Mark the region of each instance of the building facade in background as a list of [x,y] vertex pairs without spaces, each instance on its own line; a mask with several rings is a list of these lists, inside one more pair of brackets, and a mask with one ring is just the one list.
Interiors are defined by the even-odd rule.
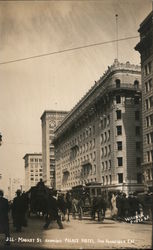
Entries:
[[55,130],[55,137],[54,141],[56,156],[56,188],[66,190],[70,189],[75,186],[90,183],[99,183],[104,187],[110,189],[117,189],[127,193],[132,191],[143,190],[141,164],[142,151],[141,120],[141,72],[139,66],[132,65],[128,62],[124,64],[115,60],[113,64],[104,74],[78,103]]
[[153,191],[153,136],[153,10],[145,19],[140,25],[139,31],[140,35],[140,41],[137,45],[135,49],[139,51],[141,55],[141,62],[142,82],[142,108],[143,130],[143,163],[142,163],[144,174],[144,182],[146,190],[148,190]]
[[42,154],[40,153],[34,153],[30,154],[26,154],[23,158],[25,162],[24,161],[25,169],[25,191],[28,191],[31,187],[36,185],[42,178],[43,174],[42,173]]
[[42,154],[43,174],[43,180],[47,186],[55,187],[55,157],[54,146],[52,142],[54,138],[54,131],[56,127],[64,118],[67,113],[68,112],[62,111],[55,111],[51,110],[49,111],[44,111],[44,112],[41,117],[42,131]]

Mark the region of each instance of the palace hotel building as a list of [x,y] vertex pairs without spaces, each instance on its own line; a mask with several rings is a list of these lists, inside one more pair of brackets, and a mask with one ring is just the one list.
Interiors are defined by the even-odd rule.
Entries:
[[142,158],[141,117],[141,71],[139,66],[131,65],[128,61],[124,64],[115,59],[113,65],[109,67],[104,74],[66,116],[54,131],[55,135],[53,142],[55,147],[56,168],[56,188],[62,190],[68,190],[77,185],[89,183],[99,183],[105,188],[119,190],[129,193],[130,192],[143,190],[141,163]]
[[135,49],[139,51],[141,55],[141,62],[142,82],[142,103],[143,137],[143,160],[142,164],[144,175],[144,180],[145,188],[146,192],[148,190],[153,191],[153,10],[145,19],[140,25],[139,31],[140,35],[140,41],[137,45]]

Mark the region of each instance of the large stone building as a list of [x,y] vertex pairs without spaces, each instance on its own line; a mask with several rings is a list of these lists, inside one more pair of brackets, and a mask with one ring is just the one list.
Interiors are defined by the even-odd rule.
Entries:
[[143,190],[142,180],[141,163],[142,150],[141,135],[141,72],[139,66],[132,65],[128,62],[124,64],[115,60],[113,64],[85,95],[77,104],[60,124],[55,131],[55,137],[54,142],[56,154],[56,188],[65,190],[81,184],[96,182],[107,188],[121,190],[127,193],[136,190]]
[[36,185],[42,178],[42,154],[40,153],[35,153],[29,154],[31,153],[27,154],[23,157],[23,158],[25,162],[25,191],[28,191],[31,187]]
[[43,175],[43,180],[47,186],[51,186],[54,187],[55,185],[55,157],[54,146],[52,143],[52,141],[54,137],[54,130],[57,125],[61,122],[67,113],[66,111],[57,111],[51,110],[49,111],[44,111],[44,112],[41,117],[42,131],[42,155]]
[[142,82],[142,107],[143,129],[143,164],[142,164],[144,172],[144,182],[146,190],[150,189],[151,190],[153,186],[153,10],[145,19],[140,25],[139,31],[140,35],[140,42],[137,44],[136,49],[140,52],[141,56],[141,62]]

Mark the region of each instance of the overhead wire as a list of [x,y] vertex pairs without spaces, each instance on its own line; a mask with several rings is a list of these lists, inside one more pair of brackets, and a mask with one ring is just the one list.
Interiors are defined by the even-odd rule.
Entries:
[[0,61],[0,65],[10,64],[11,63],[15,63],[17,62],[29,60],[39,58],[53,55],[57,54],[66,53],[64,52],[74,51],[87,48],[91,47],[98,46],[102,45],[116,42],[121,41],[129,40],[131,39],[135,39],[139,37],[140,36],[132,36],[124,38],[123,38],[111,40],[110,41],[106,41],[97,43],[89,44],[76,47],[64,49],[62,50],[55,51],[42,54],[36,55],[31,56],[17,59],[1,62]]

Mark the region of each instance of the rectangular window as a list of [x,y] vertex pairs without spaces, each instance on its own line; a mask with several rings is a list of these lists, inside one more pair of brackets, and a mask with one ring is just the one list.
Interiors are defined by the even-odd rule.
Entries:
[[147,144],[151,143],[150,142],[150,137],[148,133],[146,136]]
[[137,167],[140,167],[141,165],[141,158],[139,157],[136,158],[136,163]]
[[140,126],[136,126],[135,131],[136,136],[139,136],[140,134]]
[[109,169],[111,169],[111,160],[109,160]]
[[151,72],[151,62],[149,62],[148,65],[148,74],[152,73]]
[[148,82],[149,88],[149,90],[152,90],[153,86],[153,83],[151,78]]
[[139,111],[135,111],[135,120],[138,121],[140,120],[140,112]]
[[121,166],[123,166],[123,158],[122,157],[118,157],[117,160],[118,160],[118,164],[119,168]]
[[150,117],[150,125],[153,125],[153,114],[151,114]]
[[150,151],[147,151],[147,162],[150,162]]
[[145,102],[146,106],[146,110],[150,109],[149,108],[149,103],[147,98]]
[[145,92],[147,93],[149,91],[148,86],[148,82],[145,82]]
[[109,177],[109,183],[112,184],[112,178],[110,174]]
[[118,150],[122,150],[122,141],[118,141],[117,144],[117,148]]
[[153,142],[153,132],[151,132],[150,135],[150,140],[152,144]]
[[149,99],[150,105],[149,104],[150,108],[153,107],[153,97],[152,95]]
[[149,117],[146,117],[146,127],[149,127]]
[[116,127],[117,129],[117,135],[122,135],[122,126],[118,126]]
[[153,163],[153,150],[151,150],[151,160]]
[[101,135],[101,144],[102,144],[104,140],[103,135],[102,133]]
[[142,174],[141,173],[137,173],[137,182],[138,184],[142,184]]
[[116,102],[117,104],[121,103],[121,97],[122,96],[118,95],[116,97]]
[[120,119],[121,119],[121,110],[117,110],[116,113],[117,120]]
[[147,66],[146,64],[144,69],[145,73],[144,71],[145,75],[145,77],[148,73]]
[[119,173],[118,176],[118,183],[123,183],[123,173]]
[[136,142],[136,150],[139,151],[140,151],[141,147],[141,143],[140,142]]

